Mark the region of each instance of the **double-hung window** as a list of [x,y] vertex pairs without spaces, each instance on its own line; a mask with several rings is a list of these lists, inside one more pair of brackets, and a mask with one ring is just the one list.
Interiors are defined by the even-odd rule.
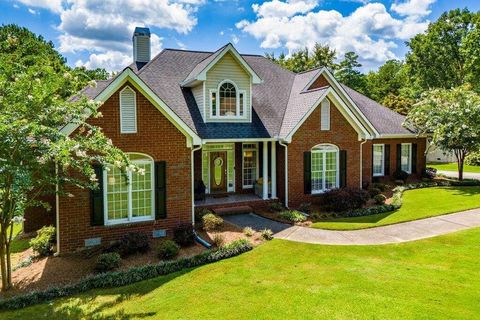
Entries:
[[337,188],[339,185],[339,152],[338,148],[332,145],[320,145],[313,148],[311,152],[311,189],[312,193],[320,193],[330,189]]
[[385,158],[385,145],[383,144],[374,144],[373,147],[373,176],[384,176],[385,164],[384,162]]
[[243,188],[252,188],[258,176],[258,144],[254,143],[244,143],[242,146],[242,154],[243,184]]
[[128,170],[123,174],[118,166],[110,165],[104,171],[104,189],[106,202],[105,209],[105,224],[114,224],[150,220],[154,220],[154,162],[150,157],[139,154],[129,154],[131,162],[140,169],[136,171]]
[[410,143],[402,143],[401,146],[401,170],[406,172],[410,174],[412,170],[412,144]]

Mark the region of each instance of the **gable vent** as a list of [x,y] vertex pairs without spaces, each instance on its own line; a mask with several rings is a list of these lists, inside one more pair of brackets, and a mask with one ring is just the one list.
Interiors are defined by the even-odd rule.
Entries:
[[125,87],[120,93],[120,125],[121,133],[137,133],[136,105],[136,93],[129,87]]
[[149,63],[151,54],[150,37],[150,32],[149,28],[136,27],[132,38],[133,42],[133,52],[134,62],[139,63]]
[[322,131],[326,131],[330,130],[330,103],[328,99],[324,99],[321,104],[321,129]]

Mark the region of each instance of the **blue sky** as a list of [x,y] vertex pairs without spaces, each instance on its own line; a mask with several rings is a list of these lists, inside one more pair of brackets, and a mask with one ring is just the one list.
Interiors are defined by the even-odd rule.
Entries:
[[388,59],[403,58],[407,49],[404,42],[414,35],[425,30],[429,21],[433,21],[444,11],[456,8],[467,8],[474,12],[480,10],[480,0],[453,1],[449,0],[395,0],[391,1],[357,0],[279,0],[261,1],[239,0],[159,0],[153,1],[117,0],[1,0],[0,5],[0,20],[2,24],[15,23],[26,27],[52,41],[72,66],[84,65],[90,68],[103,67],[111,71],[119,70],[131,61],[131,36],[134,26],[149,26],[152,31],[152,50],[155,55],[163,48],[178,48],[194,50],[215,50],[229,41],[242,53],[262,54],[266,52],[289,53],[304,47],[312,47],[316,41],[327,44],[336,49],[340,57],[347,51],[354,51],[359,55],[364,71],[376,68]]

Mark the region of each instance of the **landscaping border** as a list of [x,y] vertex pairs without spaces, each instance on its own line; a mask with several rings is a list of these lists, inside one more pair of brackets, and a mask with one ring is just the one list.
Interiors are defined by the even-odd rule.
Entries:
[[59,287],[54,287],[40,291],[35,291],[0,301],[0,310],[15,309],[23,308],[34,304],[41,303],[57,298],[64,297],[84,292],[93,289],[117,287],[128,285],[137,282],[195,267],[215,262],[242,254],[253,249],[252,244],[247,240],[243,239],[235,241],[216,250],[210,250],[194,256],[173,261],[160,262],[159,264],[152,264],[139,267],[134,267],[124,271],[104,273],[87,277],[77,283]]

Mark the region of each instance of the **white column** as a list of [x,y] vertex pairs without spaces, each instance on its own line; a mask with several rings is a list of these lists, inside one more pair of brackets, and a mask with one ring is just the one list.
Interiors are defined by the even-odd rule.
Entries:
[[272,186],[271,191],[271,198],[275,198],[277,197],[277,193],[276,174],[276,142],[272,140],[271,145],[271,182]]
[[264,200],[268,199],[268,142],[264,140],[263,145],[263,175],[262,173],[263,181],[263,188],[262,197]]

